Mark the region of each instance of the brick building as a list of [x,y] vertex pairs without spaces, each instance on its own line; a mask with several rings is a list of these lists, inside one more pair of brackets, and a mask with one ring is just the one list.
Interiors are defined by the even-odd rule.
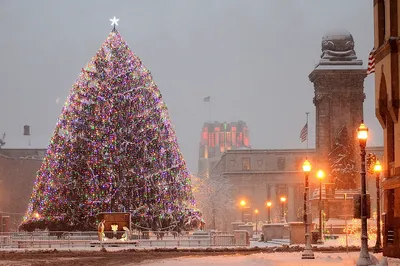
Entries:
[[399,61],[399,54],[400,42],[399,38],[400,28],[399,12],[400,4],[400,0],[374,0],[374,37],[375,57],[375,95],[376,99],[375,104],[376,115],[384,131],[384,151],[383,178],[382,185],[384,190],[383,197],[384,202],[383,215],[383,254],[387,256],[400,258],[400,137],[399,107],[400,97],[400,87],[399,78],[400,74]]
[[36,177],[36,173],[39,169],[46,151],[45,149],[0,149],[0,216],[10,216],[9,227],[10,230],[16,230],[27,208],[30,196],[32,192],[34,182]]

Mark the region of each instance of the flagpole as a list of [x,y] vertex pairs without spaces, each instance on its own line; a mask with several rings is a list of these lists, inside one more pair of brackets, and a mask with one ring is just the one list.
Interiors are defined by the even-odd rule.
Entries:
[[212,122],[211,117],[211,96],[208,103],[209,105],[209,118],[210,124]]
[[309,112],[304,113],[306,114],[306,120],[307,130],[306,145],[307,150],[308,148],[308,143],[309,133],[308,126],[309,128],[308,124],[308,120]]

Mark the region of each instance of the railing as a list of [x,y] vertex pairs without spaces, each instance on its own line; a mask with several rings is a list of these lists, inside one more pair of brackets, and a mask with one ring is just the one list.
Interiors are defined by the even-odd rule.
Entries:
[[[211,232],[210,236],[211,240],[211,245],[214,246],[244,246],[246,245],[247,237],[247,233],[246,235],[242,234],[238,239],[235,239],[235,237],[234,233],[228,232]],[[244,240],[244,241],[241,240],[245,239]]]
[[222,246],[249,246],[249,237],[247,232],[207,232],[203,231],[189,232],[144,231],[130,231],[127,240],[121,238],[123,231],[114,232],[110,231],[105,232],[105,239],[102,243],[98,239],[98,231],[75,232],[57,231],[37,231],[33,232],[18,232],[0,233],[0,248],[59,248],[82,247],[92,247],[101,245],[108,246],[115,246],[130,245],[140,247],[199,247]]
[[0,248],[39,248],[72,247],[77,247],[90,246],[90,243],[97,240],[97,232],[73,232],[51,231],[52,232],[44,231],[39,231],[37,232],[20,232],[0,233]]

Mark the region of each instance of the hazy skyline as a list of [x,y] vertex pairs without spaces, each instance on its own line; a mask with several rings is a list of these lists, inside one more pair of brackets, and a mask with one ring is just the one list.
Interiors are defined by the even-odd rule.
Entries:
[[[0,133],[6,132],[6,148],[46,148],[68,94],[82,67],[93,57],[112,29],[109,19],[115,16],[120,19],[118,29],[134,53],[139,56],[150,71],[162,94],[175,127],[180,147],[191,171],[197,171],[198,147],[202,125],[209,117],[207,103],[202,102],[204,97],[211,96],[212,120],[230,122],[240,120],[246,121],[250,131],[250,144],[255,149],[305,148],[305,143],[300,142],[299,133],[305,122],[305,112],[310,112],[309,147],[315,147],[315,108],[313,104],[313,85],[307,78],[320,58],[322,37],[332,29],[345,28],[354,36],[357,57],[367,64],[368,54],[373,46],[373,5],[371,1],[359,0],[348,1],[342,0],[332,1],[310,0],[305,1],[231,0],[213,0],[85,1],[53,1],[49,0],[27,1],[0,0],[0,29],[3,35],[0,41],[0,74],[1,86],[0,111]],[[374,95],[374,74],[365,79],[364,88],[367,97],[364,104],[364,117],[371,134],[368,145],[383,145],[382,130],[375,116]],[[24,124],[31,125],[31,137],[22,136]]]

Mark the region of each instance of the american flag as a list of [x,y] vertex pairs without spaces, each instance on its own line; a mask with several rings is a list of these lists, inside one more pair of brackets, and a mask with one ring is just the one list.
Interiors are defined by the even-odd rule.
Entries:
[[375,53],[374,49],[370,52],[369,56],[368,63],[367,75],[371,74],[375,72],[375,60],[374,51]]
[[210,102],[210,96],[208,96],[204,98],[203,101],[206,102]]
[[300,135],[301,142],[303,142],[307,140],[308,136],[308,123],[306,123],[304,127],[302,129]]

